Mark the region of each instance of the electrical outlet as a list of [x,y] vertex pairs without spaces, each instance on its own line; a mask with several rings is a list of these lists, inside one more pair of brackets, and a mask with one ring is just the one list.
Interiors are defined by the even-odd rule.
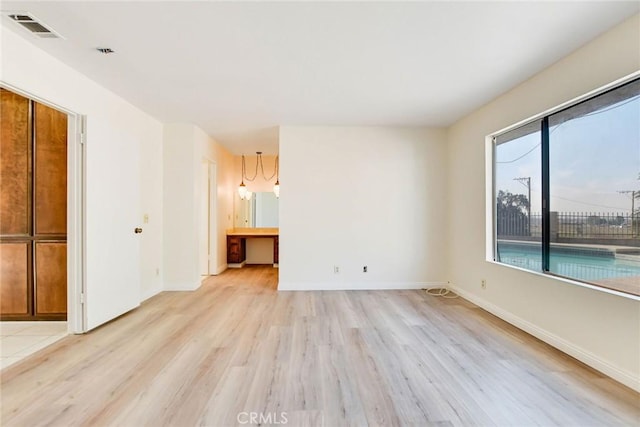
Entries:
[[334,266],[334,273],[337,274],[339,273],[339,266]]
[[487,284],[485,279],[482,279],[481,282],[481,287],[482,289],[486,289],[486,286]]
[[143,219],[143,223],[149,223],[149,216],[148,214],[144,214]]
[[363,273],[367,273],[368,272],[368,268],[369,267],[365,266],[363,268]]

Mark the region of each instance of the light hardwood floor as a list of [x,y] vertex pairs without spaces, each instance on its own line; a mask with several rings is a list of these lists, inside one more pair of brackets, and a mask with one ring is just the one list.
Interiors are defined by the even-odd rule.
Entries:
[[4,370],[1,379],[1,424],[24,426],[46,425],[189,426],[248,425],[252,412],[262,415],[263,424],[298,426],[485,425],[517,426],[534,425],[637,425],[640,420],[639,395],[461,299],[449,300],[428,296],[422,291],[366,291],[276,292],[277,269],[253,267],[231,271],[207,280],[197,292],[165,292],[149,300],[138,309],[84,336],[68,336],[50,347]]

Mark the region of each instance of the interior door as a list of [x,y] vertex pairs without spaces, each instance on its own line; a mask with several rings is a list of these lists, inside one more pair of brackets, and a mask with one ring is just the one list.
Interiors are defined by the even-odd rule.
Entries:
[[136,234],[135,229],[142,226],[140,199],[140,145],[137,135],[122,132],[109,123],[87,116],[87,123],[85,151],[86,155],[86,270],[87,278],[85,287],[86,301],[86,323],[88,331],[138,306],[141,300],[140,281],[140,234]]

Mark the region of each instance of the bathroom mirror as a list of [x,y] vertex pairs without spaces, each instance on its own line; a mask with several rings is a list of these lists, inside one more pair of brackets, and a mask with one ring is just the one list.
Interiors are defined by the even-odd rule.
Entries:
[[234,228],[245,228],[278,227],[279,209],[279,205],[278,200],[273,192],[254,192],[250,200],[242,200],[236,195],[235,199],[234,210],[235,219],[234,224]]

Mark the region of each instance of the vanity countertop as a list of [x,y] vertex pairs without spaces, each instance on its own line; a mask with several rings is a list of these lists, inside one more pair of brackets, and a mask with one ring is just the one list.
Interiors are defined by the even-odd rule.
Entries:
[[235,228],[227,230],[227,236],[235,236],[258,237],[262,237],[279,236],[279,228]]

